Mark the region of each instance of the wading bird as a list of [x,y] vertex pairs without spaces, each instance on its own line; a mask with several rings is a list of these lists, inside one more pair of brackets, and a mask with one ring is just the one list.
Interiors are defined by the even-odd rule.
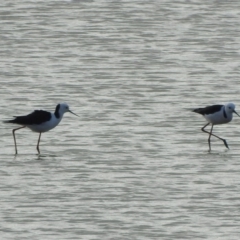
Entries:
[[[225,139],[221,138],[218,136],[212,133],[214,125],[229,123],[232,119],[233,117],[233,113],[237,114],[240,117],[236,111],[235,110],[235,106],[233,103],[229,103],[225,105],[216,105],[208,106],[204,108],[197,108],[192,111],[201,114],[206,119],[208,123],[202,127],[202,131],[209,134],[208,142],[209,146],[209,151],[211,151],[211,144],[210,140],[211,136],[213,136],[223,141],[224,145],[228,148],[229,148],[227,143]],[[209,124],[213,124],[212,125],[210,132],[206,131],[205,129]]]
[[54,128],[59,124],[63,117],[64,113],[69,112],[77,116],[76,114],[71,111],[70,111],[69,107],[66,103],[62,103],[57,105],[54,113],[53,113],[46,111],[40,110],[36,110],[29,114],[30,115],[21,116],[17,116],[12,120],[3,121],[6,123],[12,123],[17,124],[22,126],[20,127],[12,130],[14,140],[15,148],[15,152],[17,155],[17,146],[16,142],[15,131],[26,127],[30,129],[34,132],[40,133],[39,134],[38,142],[36,147],[39,155],[40,153],[39,146],[40,142],[41,134],[50,130]]

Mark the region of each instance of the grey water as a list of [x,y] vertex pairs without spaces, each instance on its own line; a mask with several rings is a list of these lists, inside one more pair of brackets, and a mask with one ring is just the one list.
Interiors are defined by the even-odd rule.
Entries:
[[57,103],[66,102],[79,117],[66,113],[59,126],[42,135],[39,157],[36,148],[38,135],[24,128],[16,132],[19,154],[15,156],[12,132],[14,125],[0,124],[0,239],[28,239],[82,239],[86,240],[109,239],[162,239],[166,240],[179,239],[239,239],[240,231],[240,137],[240,119],[235,115],[231,123],[215,127],[214,132],[228,141],[230,150],[226,149],[221,141],[212,138],[212,153],[208,152],[207,135],[200,130],[206,121],[200,115],[190,112],[195,108],[218,103],[235,102],[236,110],[240,113],[239,79],[240,69],[240,33],[239,29],[240,15],[240,1],[178,1],[160,0],[156,1],[56,0],[0,1],[0,71],[1,121],[20,115],[28,114],[35,109],[54,110]]

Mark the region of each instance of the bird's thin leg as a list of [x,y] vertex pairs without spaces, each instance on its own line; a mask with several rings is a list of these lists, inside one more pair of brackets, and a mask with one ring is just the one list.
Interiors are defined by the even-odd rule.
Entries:
[[208,142],[209,146],[209,151],[211,151],[211,145],[210,140],[211,134],[204,129],[211,123],[207,123],[207,124],[203,126],[201,130],[204,132],[209,134]]
[[40,144],[41,132],[40,132],[38,141],[37,145],[37,149],[39,155],[40,154],[39,145]]
[[[229,149],[228,145],[225,139],[221,138],[218,136],[212,133],[213,127],[213,126],[212,124],[211,132],[206,131],[205,128],[206,127],[211,123],[207,123],[201,130],[204,132],[209,134],[209,139],[208,140],[209,144],[209,148],[210,148],[210,139],[211,135],[223,141],[224,145]],[[210,150],[212,149],[210,149],[208,149]]]
[[212,123],[212,125],[209,136],[208,140],[209,148],[209,153],[211,150],[211,143],[210,139],[212,134],[213,127],[214,125]]
[[16,142],[15,131],[21,129],[21,128],[25,128],[25,126],[23,126],[12,130],[14,140],[15,148],[15,154],[17,154],[17,146]]

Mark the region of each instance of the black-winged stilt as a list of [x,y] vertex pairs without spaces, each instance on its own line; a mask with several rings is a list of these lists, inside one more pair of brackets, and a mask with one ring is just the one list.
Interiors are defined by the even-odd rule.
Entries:
[[35,132],[39,133],[38,143],[37,144],[37,150],[39,155],[40,153],[39,146],[41,135],[41,133],[46,132],[52,129],[58,125],[62,119],[64,113],[69,112],[77,116],[76,114],[71,111],[70,111],[69,107],[66,103],[62,103],[57,105],[54,113],[49,112],[41,110],[36,110],[29,114],[30,115],[20,116],[13,116],[16,118],[12,120],[3,121],[6,123],[12,123],[20,125],[23,125],[20,127],[12,130],[15,146],[15,152],[17,155],[17,146],[16,142],[15,131],[26,127],[30,129]]
[[[216,135],[212,133],[213,129],[213,126],[216,125],[221,124],[228,123],[232,120],[233,116],[232,113],[234,113],[238,115],[240,117],[236,111],[235,110],[235,106],[233,103],[229,103],[225,105],[216,105],[208,106],[204,108],[197,108],[192,111],[200,114],[203,115],[208,122],[207,124],[203,126],[201,130],[204,132],[209,134],[208,142],[209,146],[209,151],[211,151],[211,145],[210,140],[211,136],[213,136],[223,141],[223,142],[227,148],[229,148],[227,143],[225,139],[221,138]],[[210,132],[206,131],[205,129],[209,124],[213,124],[212,125]]]

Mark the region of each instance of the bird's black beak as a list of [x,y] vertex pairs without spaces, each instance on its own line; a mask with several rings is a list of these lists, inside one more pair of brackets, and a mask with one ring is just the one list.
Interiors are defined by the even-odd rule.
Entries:
[[74,115],[80,117],[78,115],[69,110],[67,111],[71,113]]
[[240,117],[238,113],[234,110],[232,111]]

